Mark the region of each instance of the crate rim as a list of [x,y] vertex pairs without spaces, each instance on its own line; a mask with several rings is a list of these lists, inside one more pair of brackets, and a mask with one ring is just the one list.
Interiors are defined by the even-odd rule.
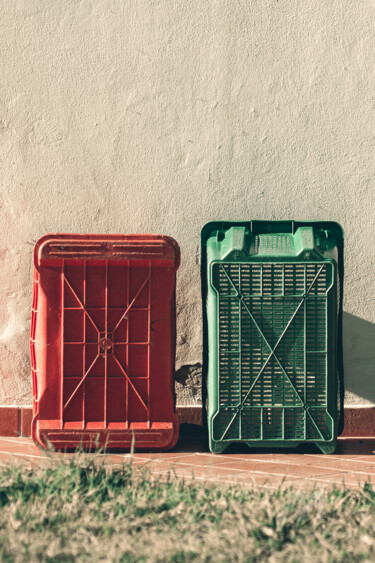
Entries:
[[35,242],[33,253],[33,262],[35,267],[39,269],[44,247],[48,244],[55,241],[74,242],[82,242],[83,244],[89,240],[93,242],[130,242],[138,240],[141,241],[158,241],[163,242],[173,250],[174,254],[174,266],[176,271],[180,265],[180,247],[176,240],[172,237],[168,235],[147,233],[124,234],[118,233],[110,234],[84,233],[63,233],[51,232],[43,235]]

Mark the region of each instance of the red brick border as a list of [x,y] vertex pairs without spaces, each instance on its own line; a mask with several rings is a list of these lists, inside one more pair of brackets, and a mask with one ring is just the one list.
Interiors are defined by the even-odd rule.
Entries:
[[344,408],[344,429],[342,437],[362,437],[366,438],[371,437],[375,437],[375,407],[359,407],[357,408],[349,407]]
[[[341,437],[346,438],[358,438],[356,437],[370,438],[375,437],[375,407],[346,407],[344,410],[344,430]],[[189,407],[181,407],[183,406],[177,408],[177,414],[180,424],[185,423],[200,425],[202,425],[202,408],[193,406]]]
[[19,432],[21,436],[31,436],[32,409],[30,408],[21,408],[20,423]]
[[[371,438],[375,437],[375,407],[361,407],[357,408],[351,407],[346,407],[344,411],[344,431],[341,437],[350,438],[355,438],[359,437],[366,438]],[[32,409],[27,407],[12,407],[0,406],[0,436],[16,437],[19,436],[31,436]],[[198,425],[202,425],[202,411],[201,407],[195,406],[181,406],[176,409],[178,419],[181,424],[185,423]]]
[[16,437],[19,436],[20,420],[20,407],[0,407],[0,436]]
[[180,424],[186,423],[190,424],[194,424],[200,426],[202,425],[202,408],[195,406],[189,406],[185,407],[181,406],[176,408],[176,413]]

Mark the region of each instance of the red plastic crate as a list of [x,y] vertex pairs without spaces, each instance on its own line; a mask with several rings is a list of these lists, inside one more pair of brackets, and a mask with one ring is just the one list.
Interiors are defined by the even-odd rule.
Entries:
[[158,235],[85,235],[52,234],[42,237],[36,244],[34,254],[34,279],[31,333],[31,355],[33,386],[33,412],[32,435],[35,442],[46,447],[49,441],[55,448],[98,447],[129,449],[134,439],[135,449],[164,450],[172,448],[178,439],[178,423],[175,414],[173,373],[175,349],[175,277],[179,262],[179,247],[172,238]]

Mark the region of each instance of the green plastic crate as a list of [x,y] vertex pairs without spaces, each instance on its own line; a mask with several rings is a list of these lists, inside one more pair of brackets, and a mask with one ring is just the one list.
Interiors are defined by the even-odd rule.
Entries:
[[204,304],[204,364],[207,381],[206,409],[210,450],[221,454],[231,443],[242,442],[251,447],[294,447],[303,442],[314,442],[324,453],[332,453],[336,446],[340,413],[343,398],[342,335],[343,232],[338,224],[332,222],[253,221],[240,223],[216,222],[207,224],[202,231],[202,289]]

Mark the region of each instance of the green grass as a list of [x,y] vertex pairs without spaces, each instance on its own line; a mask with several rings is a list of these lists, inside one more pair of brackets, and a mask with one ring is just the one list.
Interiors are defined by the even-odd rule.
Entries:
[[122,562],[145,561],[168,561],[176,563],[188,561],[247,561],[293,561],[298,562],[375,561],[375,494],[369,485],[358,491],[319,488],[308,493],[285,489],[274,491],[263,489],[248,490],[237,487],[222,488],[195,483],[189,484],[171,478],[166,481],[158,481],[145,472],[134,475],[130,464],[121,469],[111,470],[75,455],[72,461],[58,464],[52,461],[49,468],[28,469],[24,466],[0,468],[0,552],[2,561],[117,561]]

